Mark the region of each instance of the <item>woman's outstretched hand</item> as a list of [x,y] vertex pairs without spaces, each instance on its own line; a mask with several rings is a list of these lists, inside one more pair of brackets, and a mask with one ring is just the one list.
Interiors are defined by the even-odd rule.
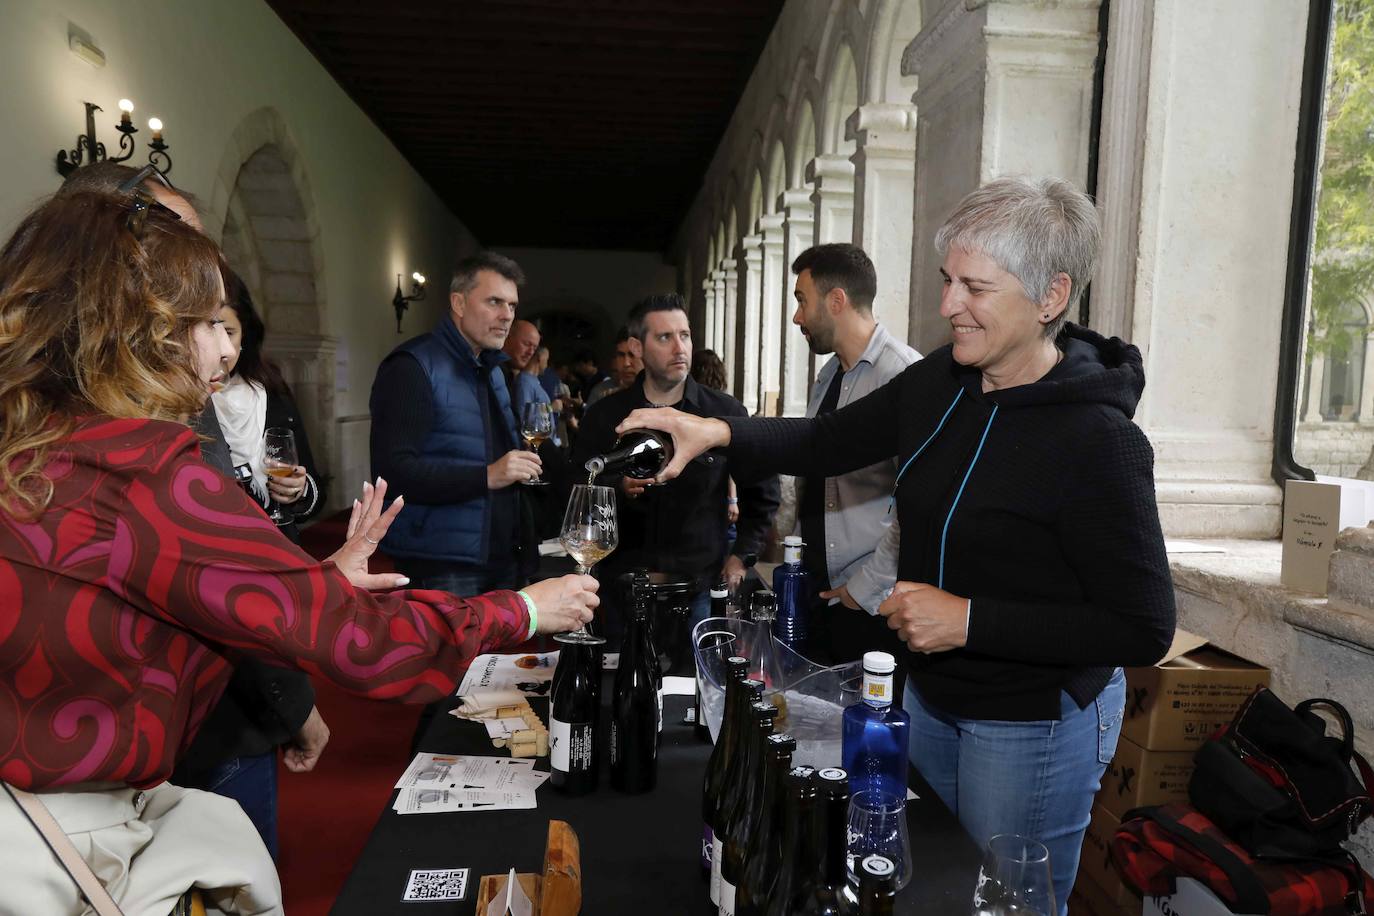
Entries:
[[387,487],[386,481],[379,477],[376,484],[364,483],[362,500],[355,500],[347,529],[345,545],[325,560],[333,563],[355,587],[380,590],[401,587],[409,584],[409,579],[396,573],[374,574],[369,572],[368,561],[403,506],[403,497],[398,497],[386,510],[382,511]]
[[721,419],[700,417],[670,408],[641,408],[630,413],[616,428],[617,435],[641,427],[668,433],[673,441],[673,457],[665,469],[654,479],[654,483],[663,483],[678,476],[691,460],[711,449],[728,445],[731,437],[730,427]]

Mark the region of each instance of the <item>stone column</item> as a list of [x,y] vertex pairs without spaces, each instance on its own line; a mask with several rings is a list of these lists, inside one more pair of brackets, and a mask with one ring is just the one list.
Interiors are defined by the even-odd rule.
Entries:
[[763,260],[763,235],[755,234],[743,237],[737,249],[736,262],[744,264],[744,269],[738,271],[738,300],[742,315],[741,344],[736,353],[734,363],[740,399],[751,415],[759,409],[760,330],[762,298]]
[[1374,331],[1366,335],[1363,350],[1363,368],[1360,397],[1357,416],[1360,421],[1366,424],[1374,422]]
[[855,167],[846,156],[832,154],[817,157],[806,165],[806,179],[814,188],[812,196],[814,227],[814,244],[851,241],[854,237],[854,217]]
[[782,372],[781,389],[781,416],[804,416],[808,397],[811,378],[808,345],[798,329],[790,321],[794,306],[789,264],[804,250],[812,245],[814,222],[810,188],[801,187],[784,191],[779,198],[779,208],[785,214],[784,230],[782,287],[780,296]]
[[716,344],[715,336],[717,325],[718,302],[716,281],[717,271],[713,269],[707,273],[702,285],[705,298],[705,322],[701,333],[704,349],[714,349]]
[[777,401],[781,382],[781,347],[783,290],[786,274],[784,263],[784,215],[779,212],[760,217],[759,226],[763,237],[762,254],[763,269],[761,294],[759,408],[764,415],[778,415]]
[[1300,422],[1311,423],[1319,423],[1323,421],[1321,410],[1326,362],[1326,355],[1324,351],[1318,349],[1310,351],[1311,361],[1308,374],[1307,405]]
[[740,332],[737,313],[738,277],[736,269],[737,261],[733,259],[721,260],[722,285],[720,295],[721,308],[720,333],[718,339],[720,346],[717,352],[725,367],[727,386],[726,390],[737,394],[734,366],[737,339]]
[[922,30],[903,52],[902,73],[918,76],[916,146],[923,152],[915,163],[908,341],[925,353],[948,340],[948,326],[938,315],[940,285],[934,282],[940,263],[932,245],[935,231],[962,197],[986,181],[1002,175],[1056,175],[1086,186],[1094,63],[1098,48],[1098,0],[925,0]]
[[854,167],[853,243],[863,248],[874,262],[877,275],[877,295],[874,305],[874,314],[898,340],[907,340],[911,300],[912,235],[916,138],[915,109],[905,104],[866,104],[855,111],[846,122],[847,135],[857,143],[852,159]]

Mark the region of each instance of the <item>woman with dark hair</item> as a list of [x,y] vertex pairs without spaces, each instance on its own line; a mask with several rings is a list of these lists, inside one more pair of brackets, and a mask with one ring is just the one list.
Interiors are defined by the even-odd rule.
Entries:
[[[76,915],[88,909],[73,876],[89,870],[126,913],[167,913],[193,885],[205,892],[210,913],[280,914],[280,889],[271,860],[243,812],[230,800],[165,781],[224,690],[235,660],[243,657],[300,668],[360,695],[421,704],[451,693],[475,655],[522,643],[536,632],[563,632],[591,619],[596,580],[577,575],[465,599],[436,591],[389,591],[409,584],[398,574],[370,574],[367,560],[405,502],[400,497],[384,512],[385,481],[366,486],[352,513],[344,546],[321,564],[290,543],[239,488],[203,461],[187,419],[201,410],[232,352],[220,321],[225,266],[215,244],[134,185],[113,193],[79,192],[50,199],[25,218],[0,251],[0,790],[0,912]],[[35,832],[80,858],[68,872]]]
[[[228,376],[222,388],[214,393],[211,399],[239,479],[266,510],[276,505],[281,511],[269,515],[287,537],[299,544],[298,523],[315,516],[325,504],[325,493],[313,459],[313,453],[293,395],[277,367],[263,353],[265,326],[242,279],[232,271],[225,271],[226,303],[221,312],[224,329],[237,352],[228,362]],[[291,475],[282,477],[269,476],[266,471],[264,437],[266,430],[285,428],[293,433],[300,464],[294,467]]]
[[693,353],[690,371],[691,376],[697,383],[709,388],[720,391],[726,391],[727,381],[725,367],[721,359],[713,350],[704,349]]

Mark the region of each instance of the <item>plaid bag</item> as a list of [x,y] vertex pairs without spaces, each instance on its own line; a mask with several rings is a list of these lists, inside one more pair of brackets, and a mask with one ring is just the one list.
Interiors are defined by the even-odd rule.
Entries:
[[1201,813],[1187,804],[1174,804],[1128,811],[1111,842],[1111,857],[1126,884],[1143,895],[1160,896],[1175,892],[1175,878],[1192,877],[1205,885],[1234,912],[1275,916],[1314,916],[1318,914],[1366,914],[1366,900],[1374,900],[1374,882],[1348,853],[1325,860],[1279,860],[1255,858]]
[[[1309,699],[1291,709],[1266,688],[1258,688],[1241,707],[1231,723],[1212,736],[1198,751],[1188,794],[1193,805],[1250,853],[1264,857],[1323,857],[1339,854],[1341,845],[1374,810],[1374,774],[1354,748],[1354,725],[1345,707],[1331,699]],[[1339,724],[1340,734],[1327,735],[1325,722],[1313,711],[1319,707],[1330,711]]]

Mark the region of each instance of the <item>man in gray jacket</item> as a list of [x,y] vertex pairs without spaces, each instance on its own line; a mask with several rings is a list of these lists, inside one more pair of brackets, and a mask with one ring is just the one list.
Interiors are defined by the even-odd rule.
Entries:
[[[812,606],[809,654],[817,660],[835,663],[859,658],[865,650],[894,649],[900,645],[875,611],[896,580],[898,531],[894,513],[887,512],[898,472],[894,458],[836,477],[799,480],[798,529],[806,544],[802,557],[817,597]],[[815,354],[834,354],[821,370],[808,401],[808,417],[839,409],[884,385],[921,355],[891,335],[873,316],[872,304],[876,294],[876,271],[865,251],[848,243],[817,245],[802,252],[793,263],[797,308],[792,318]]]

